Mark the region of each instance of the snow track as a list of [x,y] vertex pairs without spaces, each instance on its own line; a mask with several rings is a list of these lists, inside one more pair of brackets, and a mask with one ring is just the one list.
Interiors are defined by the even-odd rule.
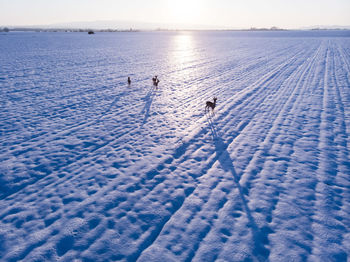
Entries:
[[[350,37],[295,37],[267,35],[239,35],[218,33],[162,33],[116,34],[96,34],[93,38],[76,34],[45,34],[41,36],[48,41],[64,41],[39,50],[48,58],[34,60],[29,47],[19,51],[22,42],[32,34],[9,34],[7,39],[0,39],[0,47],[6,48],[7,54],[0,71],[1,118],[0,185],[0,258],[4,261],[45,261],[50,260],[71,261],[75,259],[86,261],[297,261],[348,261],[350,253],[350,158],[350,80]],[[218,96],[215,114],[204,114],[205,100]],[[150,78],[157,74],[161,81],[158,88],[152,87]],[[71,52],[83,43],[85,49],[77,53]],[[132,79],[131,87],[125,84],[128,74]],[[19,46],[8,47],[16,38]]]

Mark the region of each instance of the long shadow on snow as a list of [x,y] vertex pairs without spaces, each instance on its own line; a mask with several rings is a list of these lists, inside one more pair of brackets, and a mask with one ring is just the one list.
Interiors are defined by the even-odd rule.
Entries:
[[247,200],[243,192],[243,190],[239,182],[239,177],[234,168],[233,162],[227,149],[229,145],[225,143],[223,139],[218,135],[213,119],[209,115],[208,119],[208,123],[212,134],[216,153],[216,157],[225,172],[231,172],[234,182],[238,189],[241,200],[249,222],[249,226],[251,227],[254,247],[253,248],[253,255],[260,261],[267,261],[270,251],[263,245],[267,245],[269,243],[268,239],[268,235],[272,232],[270,228],[265,226],[261,228],[258,227],[253,217],[250,209],[249,209]]
[[141,112],[143,114],[144,112],[144,118],[141,126],[142,126],[146,123],[148,118],[149,118],[150,114],[150,110],[155,94],[155,87],[152,87],[144,99],[146,102],[145,106],[144,107]]

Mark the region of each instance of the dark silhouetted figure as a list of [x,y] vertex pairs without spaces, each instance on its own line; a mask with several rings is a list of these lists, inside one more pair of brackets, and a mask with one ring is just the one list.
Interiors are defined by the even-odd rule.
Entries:
[[209,108],[211,108],[213,113],[214,113],[214,109],[216,105],[217,98],[215,97],[213,98],[214,102],[208,101],[206,103],[205,112],[206,112],[208,111],[209,113]]
[[158,76],[156,76],[152,78],[153,82],[153,84],[154,86],[158,86],[159,81]]
[[128,79],[128,81],[127,79],[129,86],[131,84],[131,80],[129,76]]

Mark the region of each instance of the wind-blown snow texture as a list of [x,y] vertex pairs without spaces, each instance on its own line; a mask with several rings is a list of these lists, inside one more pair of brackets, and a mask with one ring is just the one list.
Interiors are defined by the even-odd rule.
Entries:
[[[99,33],[92,36],[80,33],[16,33],[0,34],[0,139],[0,261],[72,261],[77,258],[86,261],[322,261],[347,261],[350,257],[350,161],[350,39],[348,31],[328,32],[295,32]],[[205,101],[218,97],[215,116],[204,114]],[[151,78],[157,74],[160,80],[158,88],[153,88]],[[128,75],[133,82],[127,86]]]

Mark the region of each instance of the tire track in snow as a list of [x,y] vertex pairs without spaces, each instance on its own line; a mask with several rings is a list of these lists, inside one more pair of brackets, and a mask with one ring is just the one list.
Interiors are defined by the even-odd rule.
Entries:
[[[338,44],[335,48],[335,43],[333,43],[332,50],[333,54],[331,67],[333,72],[333,77],[330,79],[332,84],[328,85],[334,87],[332,91],[335,102],[334,109],[336,113],[335,118],[333,122],[335,135],[334,140],[337,148],[336,153],[337,173],[333,181],[333,193],[335,201],[337,201],[339,210],[336,209],[337,216],[335,217],[340,227],[346,228],[350,224],[350,220],[345,218],[349,217],[343,214],[350,214],[350,208],[349,204],[350,196],[350,184],[347,174],[350,174],[350,167],[348,143],[347,142],[349,132],[345,120],[346,116],[345,115],[344,105],[340,90],[340,86],[338,78],[338,74],[336,69],[342,67],[337,67],[337,63],[340,59]],[[349,245],[349,238],[344,234],[341,236],[342,240],[339,246],[343,247],[345,257],[349,255],[347,252]]]
[[[320,117],[320,129],[318,149],[319,149],[319,161],[316,173],[318,180],[316,187],[316,196],[315,205],[317,211],[314,216],[314,222],[312,226],[314,233],[314,238],[312,250],[312,258],[322,257],[332,260],[346,260],[347,255],[341,245],[344,237],[341,233],[346,228],[337,219],[339,196],[334,188],[336,185],[335,180],[338,176],[339,172],[333,145],[336,144],[335,139],[336,135],[335,130],[336,126],[334,124],[336,116],[336,108],[334,100],[334,83],[332,80],[332,74],[335,73],[331,63],[334,58],[331,47],[328,47],[325,59],[325,71],[323,83],[323,92],[322,111]],[[328,244],[331,240],[332,245]]]
[[[343,129],[339,140],[339,144],[343,146],[339,153],[338,157],[339,165],[340,166],[339,171],[344,176],[341,179],[344,177],[344,181],[338,181],[338,184],[342,184],[345,189],[340,192],[342,194],[341,211],[339,211],[340,215],[342,211],[345,215],[342,222],[345,226],[346,225],[350,224],[349,218],[347,219],[350,215],[350,189],[350,185],[346,175],[350,173],[350,169],[349,146],[350,142],[349,131],[349,124],[346,120],[350,120],[350,118],[346,116],[346,112],[349,112],[349,106],[350,98],[349,92],[344,92],[346,87],[350,86],[349,78],[346,76],[350,76],[350,68],[349,63],[346,59],[344,55],[344,50],[340,46],[338,42],[336,48],[338,59],[335,60],[334,69],[338,69],[342,68],[343,73],[345,76],[340,79],[338,74],[335,72],[335,86],[337,87],[336,91],[339,103],[339,108],[341,115],[340,125]],[[343,237],[342,245],[345,249],[350,250],[350,233],[345,233]],[[344,64],[346,67],[344,68]]]
[[[248,199],[259,199],[258,201],[254,201],[253,205],[257,211],[257,219],[267,221],[261,222],[270,228],[269,240],[275,248],[271,249],[270,257],[275,259],[292,258],[294,253],[298,253],[302,257],[308,257],[310,250],[308,241],[308,229],[312,226],[309,218],[310,210],[314,209],[313,202],[309,202],[315,197],[312,188],[307,188],[315,183],[312,177],[303,176],[303,171],[309,169],[310,163],[306,157],[310,148],[306,148],[304,154],[301,151],[308,141],[302,142],[306,133],[314,128],[309,129],[308,122],[312,112],[308,112],[309,107],[313,107],[312,103],[318,104],[314,99],[307,105],[313,86],[318,86],[317,80],[319,77],[318,69],[321,62],[324,46],[321,41],[319,50],[311,60],[311,64],[299,79],[296,86],[298,90],[295,96],[297,96],[293,105],[290,109],[290,113],[285,116],[283,122],[275,133],[272,146],[267,153],[269,156],[261,172],[262,179],[258,186],[264,185],[267,189],[262,190],[267,197],[262,201],[258,197],[259,191]],[[292,229],[291,235],[295,235],[294,231],[297,231],[298,238],[291,237],[287,237],[285,231],[289,232]],[[300,214],[293,216],[293,212]],[[307,208],[309,213],[304,214]],[[292,249],[286,247],[294,246]],[[306,227],[309,222],[310,227]],[[270,181],[276,181],[271,184]],[[287,134],[284,130],[288,130]]]

